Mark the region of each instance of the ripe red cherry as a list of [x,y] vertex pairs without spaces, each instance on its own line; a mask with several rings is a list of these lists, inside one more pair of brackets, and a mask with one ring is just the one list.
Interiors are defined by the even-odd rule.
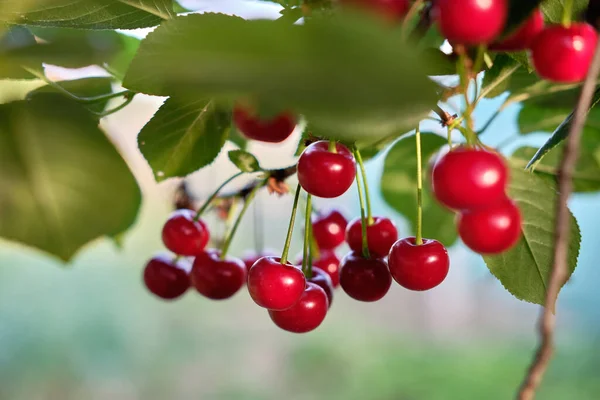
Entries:
[[294,116],[289,113],[282,113],[269,120],[262,120],[255,116],[250,111],[239,106],[235,106],[233,112],[233,119],[240,132],[249,139],[271,143],[280,143],[289,137],[293,132],[296,126],[296,121]]
[[357,300],[367,302],[371,302],[379,300],[384,297],[390,288],[392,279],[385,261],[376,258],[366,259],[359,253],[351,252],[341,261],[340,284],[343,290],[351,297]]
[[323,289],[315,284],[309,282],[297,303],[290,308],[281,311],[269,310],[269,314],[273,322],[281,329],[294,333],[305,333],[316,329],[323,321],[327,313],[328,305],[327,295]]
[[505,197],[505,188],[508,178],[508,171],[504,161],[500,155],[492,152],[464,147],[458,147],[439,159],[433,169],[432,178],[433,192],[437,200],[449,208],[458,210],[485,207],[501,200]]
[[544,28],[544,17],[542,12],[540,9],[536,9],[526,21],[514,32],[504,39],[490,45],[490,49],[496,51],[517,51],[529,49],[534,39]]
[[342,3],[373,11],[392,21],[399,21],[406,15],[410,7],[409,0],[343,0]]
[[506,199],[506,200],[484,209],[469,211],[463,211],[458,215],[457,226],[460,237],[467,246],[474,251],[481,254],[497,254],[508,250],[516,244],[520,237],[521,233],[521,217],[519,209],[513,201]]
[[194,256],[201,253],[209,241],[210,235],[208,228],[202,220],[194,221],[195,212],[187,209],[183,209],[173,212],[165,224],[162,231],[162,240],[166,247],[173,252],[179,255],[190,256]]
[[330,212],[317,216],[312,222],[312,228],[313,236],[320,250],[333,250],[344,242],[345,236],[345,232],[347,225],[347,220],[338,210],[331,210]]
[[322,288],[325,292],[327,296],[329,308],[331,305],[333,300],[334,288],[330,277],[328,273],[319,268],[312,266],[312,274],[311,278],[307,278],[307,281],[317,285]]
[[257,260],[263,257],[272,257],[277,256],[275,252],[271,250],[265,249],[266,250],[262,250],[259,254],[253,251],[246,252],[242,258],[242,260],[244,263],[248,271]]
[[190,276],[192,284],[198,292],[208,298],[215,300],[227,299],[234,295],[244,284],[246,280],[246,269],[244,263],[239,259],[227,256],[223,261],[220,257],[220,252],[215,250],[209,250],[198,255],[195,259]]
[[[321,251],[318,258],[313,260],[313,265],[326,272],[329,276],[332,282],[334,288],[339,285],[339,273],[340,261],[334,252],[330,251]],[[296,259],[297,260],[296,264],[302,266],[303,258],[301,253]]]
[[298,180],[303,189],[312,195],[324,198],[334,198],[339,196],[346,192],[350,187],[355,179],[356,169],[354,158],[346,146],[336,143],[336,153],[329,151],[329,142],[325,141],[319,141],[308,146],[303,152],[298,160],[297,169]]
[[410,290],[421,291],[432,289],[440,284],[447,276],[449,269],[449,257],[446,249],[441,243],[436,240],[430,239],[423,239],[422,245],[416,245],[416,241],[414,237],[410,237],[399,240],[395,243],[390,252],[388,259],[388,264],[390,272],[395,281],[402,286]]
[[263,257],[254,264],[248,273],[248,286],[249,292],[252,298],[259,306],[273,310],[284,310],[293,306],[300,298],[306,286],[306,282],[305,277],[301,270],[289,263],[281,264],[279,257]]
[[490,43],[502,32],[507,18],[508,10],[507,0],[436,0],[434,3],[433,15],[437,22],[441,33],[450,43],[457,44],[472,45]]
[[[390,219],[382,217],[373,217],[373,223],[367,226],[367,242],[370,255],[373,257],[379,258],[387,256],[392,246],[398,239],[398,232],[396,226]],[[346,240],[351,249],[355,252],[362,253],[362,223],[361,218],[356,218],[349,223],[346,232]]]
[[534,67],[540,77],[556,82],[571,83],[582,81],[586,76],[592,60],[598,38],[595,29],[587,23],[575,23],[568,27],[558,25],[550,26],[543,30],[533,41],[531,49],[531,55]]
[[152,258],[147,264],[143,273],[143,279],[148,290],[158,297],[168,300],[174,299],[184,294],[190,286],[189,272],[190,266],[187,260],[181,259],[175,261],[173,255],[159,254]]

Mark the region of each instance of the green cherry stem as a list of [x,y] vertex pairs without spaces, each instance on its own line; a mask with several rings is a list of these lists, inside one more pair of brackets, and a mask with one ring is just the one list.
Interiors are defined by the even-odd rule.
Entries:
[[362,240],[362,250],[364,258],[370,258],[370,255],[368,247],[367,234],[367,220],[365,212],[365,204],[360,180],[360,175],[358,171],[356,173],[356,181],[359,199],[360,208],[361,216]]
[[123,109],[129,105],[133,100],[135,93],[129,93],[124,95],[125,97],[125,101],[119,105],[113,108],[100,113],[95,113],[99,118],[103,118],[110,115],[115,113]]
[[422,160],[421,141],[421,137],[420,128],[417,126],[415,134],[416,147],[417,169],[417,217],[416,238],[415,240],[417,245],[423,245],[422,234],[422,191],[423,187],[422,178]]
[[337,153],[337,145],[336,141],[332,140],[330,140],[329,143],[329,149],[328,147],[329,152],[333,153]]
[[293,232],[297,211],[301,189],[301,186],[298,184],[295,195],[294,201],[287,234],[286,239],[281,257],[281,264],[286,264],[288,258]]
[[367,176],[366,171],[362,157],[356,145],[353,150],[355,158],[357,161],[361,173],[365,196],[366,202],[367,217],[367,221],[368,225],[372,225],[374,221],[373,219],[372,212],[369,187],[368,184],[368,180]]
[[[197,212],[194,219],[195,221],[199,220],[201,216],[208,208],[213,201],[218,195],[219,192],[228,184],[232,181],[240,176],[245,173],[241,171],[234,175],[229,178],[218,187],[213,193],[205,202],[203,205]],[[257,185],[260,186],[262,185]]]
[[564,5],[562,20],[562,25],[566,27],[570,27],[571,23],[573,4],[573,0],[565,0]]
[[312,195],[308,194],[307,197],[306,202],[305,223],[304,236],[303,255],[302,270],[307,278],[312,278],[312,261],[310,255],[311,229],[312,222],[311,221]]
[[230,231],[226,239],[221,251],[221,259],[225,259],[226,256],[232,241],[239,226],[243,217],[249,206],[259,190],[266,185],[266,180],[260,184],[256,185],[244,200],[244,204],[240,212],[237,217],[235,222]]

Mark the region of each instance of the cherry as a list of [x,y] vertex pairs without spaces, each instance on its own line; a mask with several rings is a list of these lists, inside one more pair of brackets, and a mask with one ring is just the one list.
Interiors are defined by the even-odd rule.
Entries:
[[181,209],[172,213],[162,229],[162,240],[166,247],[173,252],[179,255],[190,256],[194,256],[201,253],[209,241],[210,235],[208,228],[204,222],[200,219],[195,221],[195,212],[187,209]]
[[293,132],[296,126],[296,121],[294,116],[289,113],[282,113],[269,120],[261,120],[250,111],[240,106],[235,106],[233,112],[233,119],[240,132],[249,139],[271,143],[280,143],[289,137]]
[[153,257],[147,264],[143,273],[143,279],[148,290],[158,297],[168,300],[174,299],[184,294],[190,286],[189,271],[190,267],[188,261],[184,259],[175,260],[173,256],[166,254],[160,254]]
[[436,21],[443,36],[451,43],[455,44],[474,45],[488,43],[492,42],[502,31],[507,18],[508,10],[507,0],[436,0],[434,3],[433,14]]
[[[398,239],[398,232],[396,226],[390,219],[382,217],[373,217],[373,223],[367,226],[367,244],[371,256],[378,258],[387,256],[392,246]],[[362,253],[362,221],[360,217],[350,222],[346,230],[346,240],[351,249],[358,253]]]
[[597,33],[593,27],[586,23],[574,23],[568,27],[557,25],[548,27],[538,34],[532,44],[531,51],[532,61],[536,71],[542,78],[561,83],[575,83],[584,79],[591,64],[597,41]]
[[396,241],[389,254],[388,261],[389,269],[392,276],[396,282],[407,289],[418,291],[423,291],[431,289],[439,285],[447,276],[449,269],[449,257],[446,249],[441,243],[436,240],[430,239],[423,239],[422,245],[416,245],[416,240],[413,236]]
[[253,251],[246,252],[242,258],[247,270],[249,271],[250,269],[257,260],[263,257],[273,257],[277,255],[274,251],[266,249],[267,250],[262,250],[261,252],[257,253]]
[[383,16],[392,21],[398,21],[403,19],[406,15],[410,7],[409,0],[343,0],[342,3],[373,11]]
[[292,307],[285,310],[269,310],[269,314],[273,322],[280,328],[287,331],[295,333],[305,333],[316,329],[323,321],[327,313],[328,305],[327,295],[323,289],[315,284],[309,282],[298,301]]
[[208,298],[215,300],[227,299],[234,295],[244,284],[246,280],[246,269],[242,260],[228,256],[221,260],[219,251],[211,249],[198,255],[195,259],[190,276],[192,284],[198,292]]
[[433,192],[437,200],[449,208],[459,210],[480,208],[499,201],[505,197],[505,188],[508,178],[508,170],[502,157],[496,153],[461,146],[449,152],[438,160],[433,169],[432,178]]
[[329,152],[329,142],[325,141],[318,141],[308,146],[303,152],[298,160],[297,169],[298,180],[303,189],[312,195],[324,198],[334,198],[339,196],[346,192],[350,187],[355,179],[356,169],[354,158],[346,146],[336,143],[336,152]]
[[333,250],[344,242],[345,235],[345,231],[347,224],[346,218],[337,210],[331,210],[330,212],[317,216],[312,222],[312,230],[313,236],[320,250]]
[[469,248],[478,253],[485,254],[495,254],[503,252],[514,246],[519,239],[521,234],[521,217],[519,209],[513,201],[506,199],[506,200],[484,209],[468,211],[463,211],[458,215],[457,226],[459,234],[463,241]]
[[281,264],[279,257],[263,257],[254,264],[248,273],[248,286],[249,292],[252,298],[259,306],[273,310],[284,310],[293,306],[300,298],[306,286],[306,281],[304,275],[301,270],[289,263]]
[[[326,272],[329,276],[332,282],[334,288],[339,285],[339,274],[340,260],[334,252],[330,251],[321,251],[318,258],[313,260],[313,265],[317,267]],[[303,258],[301,253],[296,259],[296,264],[302,266]]]
[[351,252],[341,261],[340,284],[343,290],[351,297],[360,301],[371,302],[379,300],[384,297],[390,288],[392,279],[386,263],[382,259],[374,258],[366,259],[358,252]]
[[536,9],[526,21],[515,31],[507,37],[490,45],[490,49],[496,51],[517,51],[529,49],[534,39],[544,28],[544,17],[542,12],[540,9]]
[[317,267],[313,266],[312,269],[312,274],[311,278],[307,278],[307,281],[313,283],[322,288],[325,292],[327,296],[329,308],[331,305],[333,300],[334,288],[330,277],[328,273]]

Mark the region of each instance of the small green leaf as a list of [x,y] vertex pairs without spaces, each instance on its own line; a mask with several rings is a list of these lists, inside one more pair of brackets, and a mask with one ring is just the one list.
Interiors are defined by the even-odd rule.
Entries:
[[[75,80],[57,82],[57,84],[78,97],[95,97],[112,93],[112,78],[102,77],[94,77]],[[57,93],[62,94],[59,90],[54,87],[49,85],[45,85],[30,92],[28,96],[30,98],[43,93]],[[108,100],[104,100],[93,103],[85,104],[85,107],[89,110],[96,113],[100,113],[105,110]]]
[[127,165],[87,111],[78,104],[62,96],[48,93],[38,95],[27,101],[19,101],[0,105],[0,221],[0,236],[38,248],[67,261],[85,244],[103,235],[116,236],[130,227],[136,219],[141,200],[140,190]]
[[243,172],[256,172],[263,171],[258,161],[255,156],[250,153],[243,150],[233,150],[228,152],[228,156],[231,162]]
[[[511,169],[511,180],[508,190],[509,194],[519,207],[523,219],[521,240],[510,250],[498,255],[484,256],[484,261],[492,273],[512,295],[521,300],[537,304],[544,304],[550,271],[552,267],[554,247],[555,213],[556,204],[558,195],[555,188],[548,185],[546,181],[532,173],[517,169]],[[581,238],[579,228],[575,219],[571,214],[570,219],[571,230],[570,235],[568,261],[568,278],[576,268]]]
[[229,133],[231,122],[231,111],[222,109],[214,100],[204,99],[193,101],[172,97],[167,99],[151,120],[145,125],[138,137],[138,144],[141,151],[153,170],[157,181],[161,181],[171,177],[183,177],[213,162],[224,145]]
[[[417,170],[415,135],[411,134],[403,137],[394,144],[387,154],[384,163],[384,167],[380,185],[383,197],[387,204],[406,217],[414,229],[416,225],[416,216],[417,202],[416,198],[417,188],[416,174]],[[453,244],[457,237],[454,221],[454,214],[441,206],[435,201],[427,184],[425,184],[423,190],[423,236],[439,240],[447,246]],[[443,146],[447,143],[446,139],[433,133],[421,132],[422,152],[423,160],[428,160]],[[427,164],[424,168],[426,172]]]

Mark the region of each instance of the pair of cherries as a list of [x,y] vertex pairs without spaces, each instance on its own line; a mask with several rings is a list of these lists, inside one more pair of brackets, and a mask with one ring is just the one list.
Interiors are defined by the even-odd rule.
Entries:
[[458,211],[457,226],[459,234],[464,243],[475,252],[482,254],[497,254],[508,250],[516,244],[521,234],[521,217],[518,207],[506,194],[509,173],[503,158],[497,153],[471,147],[459,146],[441,157],[433,166],[432,177],[432,187],[434,195],[439,202],[450,209]]

